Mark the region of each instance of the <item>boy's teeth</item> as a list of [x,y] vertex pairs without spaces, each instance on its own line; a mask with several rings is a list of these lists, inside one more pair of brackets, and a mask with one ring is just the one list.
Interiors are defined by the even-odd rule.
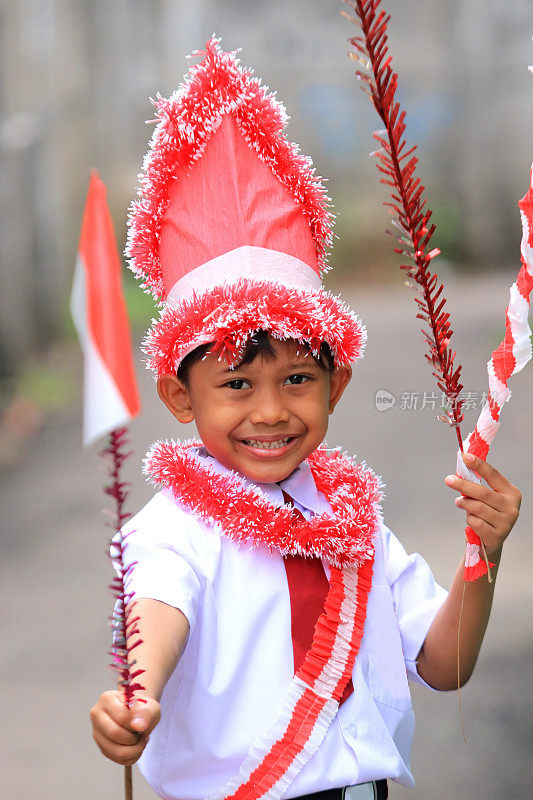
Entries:
[[286,438],[268,442],[268,441],[249,440],[245,440],[245,443],[250,446],[259,448],[260,449],[275,449],[279,448],[283,446],[288,442],[290,437],[286,437]]

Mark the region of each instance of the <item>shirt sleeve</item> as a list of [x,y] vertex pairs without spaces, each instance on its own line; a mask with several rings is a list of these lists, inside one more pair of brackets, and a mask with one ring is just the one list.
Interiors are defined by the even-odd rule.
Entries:
[[147,598],[154,599],[181,610],[188,620],[191,630],[195,624],[200,594],[201,577],[199,573],[198,542],[192,542],[191,528],[198,527],[198,523],[182,510],[164,493],[158,493],[124,528],[125,546],[124,561],[126,566],[134,565],[127,579],[127,590],[135,592],[135,598]]
[[432,689],[418,674],[416,660],[434,618],[448,594],[435,580],[427,562],[417,553],[409,555],[392,532],[384,526],[382,535],[385,573],[390,587],[399,627],[406,668],[409,680]]

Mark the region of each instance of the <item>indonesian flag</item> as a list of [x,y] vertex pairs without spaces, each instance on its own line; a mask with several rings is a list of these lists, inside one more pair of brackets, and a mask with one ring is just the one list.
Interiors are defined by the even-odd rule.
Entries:
[[84,409],[83,442],[87,445],[115,428],[125,425],[139,413],[140,405],[133,366],[131,342],[127,313],[121,287],[121,264],[118,256],[113,226],[106,199],[106,188],[94,169],[91,176],[83,219],[71,298],[71,312],[84,354]]

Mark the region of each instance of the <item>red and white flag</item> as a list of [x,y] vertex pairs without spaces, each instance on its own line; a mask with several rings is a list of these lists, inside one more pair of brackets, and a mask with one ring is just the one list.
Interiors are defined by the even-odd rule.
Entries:
[[115,428],[125,425],[139,413],[140,405],[133,366],[131,340],[127,312],[122,292],[121,277],[121,265],[117,250],[112,221],[107,204],[105,185],[93,169],[83,219],[71,298],[71,312],[84,354],[84,411],[83,442],[87,445]]

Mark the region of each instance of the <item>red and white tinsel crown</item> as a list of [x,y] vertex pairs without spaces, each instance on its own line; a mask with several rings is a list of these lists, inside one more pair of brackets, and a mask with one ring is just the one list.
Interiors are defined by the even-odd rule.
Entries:
[[307,343],[316,354],[324,341],[329,344],[337,365],[352,363],[362,355],[366,338],[365,328],[353,312],[323,288],[321,278],[327,269],[326,252],[332,240],[332,219],[322,181],[316,176],[311,163],[283,133],[287,120],[285,109],[249,70],[241,68],[234,52],[223,52],[218,40],[212,37],[204,50],[193,53],[204,60],[190,68],[181,86],[167,99],[156,96],[157,122],[141,174],[138,198],[132,203],[126,252],[133,272],[142,279],[142,286],[164,304],[160,317],[147,334],[145,344],[150,366],[160,375],[174,371],[185,355],[201,344],[213,342],[215,351],[236,358],[250,335],[259,330],[267,330],[279,338],[291,338]]

